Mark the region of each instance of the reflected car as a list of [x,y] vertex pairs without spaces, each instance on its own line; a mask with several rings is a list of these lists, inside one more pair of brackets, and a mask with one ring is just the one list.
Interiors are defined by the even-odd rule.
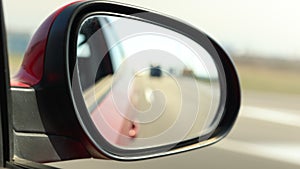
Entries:
[[151,65],[150,70],[150,76],[155,77],[161,77],[162,76],[162,72],[161,69],[159,65],[155,66]]

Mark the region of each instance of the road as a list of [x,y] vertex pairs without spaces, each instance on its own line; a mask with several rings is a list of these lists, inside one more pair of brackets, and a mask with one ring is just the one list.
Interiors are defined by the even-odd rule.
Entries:
[[[137,148],[161,145],[166,145],[171,143],[175,143],[186,138],[195,138],[210,131],[207,126],[209,126],[214,118],[217,111],[219,97],[213,97],[212,94],[219,95],[219,90],[216,86],[210,85],[210,83],[195,79],[190,76],[181,76],[171,77],[167,75],[159,77],[153,77],[146,74],[135,76],[128,87],[123,81],[118,79],[113,81],[114,86],[112,90],[110,89],[113,78],[110,75],[102,79],[84,92],[85,103],[90,111],[91,116],[96,126],[101,133],[110,142],[124,148]],[[133,130],[136,134],[133,139],[127,135]],[[135,127],[132,129],[133,121]]]
[[259,168],[268,169],[296,169],[300,168],[300,106],[300,97],[280,94],[264,94],[253,92],[243,93],[243,104],[237,121],[234,127],[228,136],[220,142],[205,148],[176,155],[160,158],[143,161],[133,162],[121,162],[102,160],[88,159],[65,162],[52,163],[51,165],[66,168],[105,168],[109,169],[116,168],[124,169],[129,168],[133,169],[138,168],[156,169],[157,168],[172,168],[177,169],[188,168],[200,168],[217,169],[221,168],[240,169],[240,168],[247,169]]
[[[131,96],[133,105],[131,109],[127,114],[131,112],[136,119],[140,121],[138,134],[129,147],[140,147],[151,144],[152,145],[165,145],[169,143],[177,142],[185,137],[191,138],[198,137],[205,126],[210,117],[215,115],[209,114],[210,109],[217,108],[218,104],[212,104],[212,100],[211,89],[207,83],[188,77],[178,77],[174,79],[167,76],[157,77],[143,76],[139,76],[135,78],[132,90],[132,96]],[[210,112],[213,114],[216,112]],[[187,124],[191,124],[188,127]]]

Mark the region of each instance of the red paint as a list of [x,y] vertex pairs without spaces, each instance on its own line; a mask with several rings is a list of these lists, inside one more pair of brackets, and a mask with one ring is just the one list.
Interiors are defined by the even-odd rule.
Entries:
[[47,42],[49,32],[53,23],[56,18],[64,9],[78,1],[71,3],[62,7],[56,11],[46,19],[38,29],[32,38],[30,43],[26,50],[24,58],[20,69],[16,75],[15,75],[11,81],[11,86],[16,87],[28,87],[33,86],[39,83],[42,78],[44,67],[44,61],[45,53]]
[[126,112],[129,110],[130,103],[126,101],[123,102],[127,105],[124,110],[119,110],[116,106],[113,99],[112,92],[109,92],[109,93],[99,104],[95,110],[91,113],[91,117],[96,127],[102,136],[108,141],[113,144],[123,146],[130,145],[135,137],[137,136],[139,131],[138,124],[124,117],[119,111]]
[[23,83],[19,81],[15,81],[13,78],[10,82],[10,86],[16,87],[29,88],[30,86],[30,85]]

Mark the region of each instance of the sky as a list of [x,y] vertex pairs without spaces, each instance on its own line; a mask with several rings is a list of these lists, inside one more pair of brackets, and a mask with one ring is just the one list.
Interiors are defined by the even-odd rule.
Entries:
[[[239,54],[257,54],[267,56],[295,59],[300,60],[300,24],[299,20],[300,16],[300,1],[296,0],[253,0],[249,1],[243,0],[185,0],[181,1],[169,0],[117,0],[117,1],[135,5],[161,12],[183,20],[205,32],[222,44],[228,51]],[[4,0],[4,11],[8,31],[29,32],[31,35],[46,17],[51,14],[54,10],[72,0]]]

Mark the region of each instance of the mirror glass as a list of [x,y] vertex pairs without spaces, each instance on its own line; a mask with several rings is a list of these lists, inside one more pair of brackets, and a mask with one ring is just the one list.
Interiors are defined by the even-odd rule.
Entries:
[[98,132],[113,146],[124,149],[139,149],[169,145],[190,139],[206,137],[215,129],[222,115],[220,109],[221,85],[217,66],[209,53],[200,45],[191,39],[171,29],[138,19],[104,14],[90,16],[83,21],[78,33],[77,44],[77,68],[83,98],[90,118]]

